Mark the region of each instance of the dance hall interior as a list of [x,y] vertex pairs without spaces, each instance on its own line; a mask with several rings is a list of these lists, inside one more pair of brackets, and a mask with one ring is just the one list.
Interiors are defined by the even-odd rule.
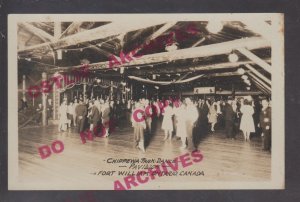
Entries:
[[[150,21],[121,23],[117,21],[86,21],[20,22],[17,27],[18,79],[18,155],[19,180],[26,182],[38,182],[43,189],[42,182],[55,183],[58,190],[66,183],[72,183],[82,187],[97,183],[101,184],[119,179],[119,176],[104,175],[102,171],[118,171],[124,169],[131,172],[130,164],[118,164],[119,159],[172,159],[188,152],[199,150],[203,156],[202,163],[188,169],[202,171],[202,176],[193,176],[188,178],[198,183],[214,181],[260,181],[269,180],[271,175],[271,45],[264,32],[255,22],[243,21],[165,21],[161,18]],[[177,182],[177,177],[168,176],[157,179]],[[261,21],[263,27],[268,30],[272,22]]]

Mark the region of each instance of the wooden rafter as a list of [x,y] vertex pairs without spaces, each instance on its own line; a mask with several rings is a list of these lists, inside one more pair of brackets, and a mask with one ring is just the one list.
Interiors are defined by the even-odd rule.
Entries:
[[169,22],[165,24],[160,28],[152,34],[151,35],[147,40],[149,41],[154,39],[161,35],[162,34],[176,24],[178,22]]
[[118,35],[122,33],[126,33],[132,31],[149,27],[156,25],[162,24],[164,22],[161,20],[156,20],[146,21],[142,23],[141,22],[137,20],[138,21],[133,21],[130,23],[124,23],[123,21],[110,23],[93,29],[82,32],[69,36],[63,38],[51,43],[51,42],[41,44],[29,47],[27,47],[23,49],[18,51],[19,53],[29,51],[38,50],[42,51],[49,50],[49,45],[55,49],[59,49],[74,45],[80,44],[81,43],[95,40],[102,39],[113,36]]
[[254,80],[255,80],[260,84],[266,89],[271,92],[271,88],[261,80],[255,75],[253,73],[249,72],[248,75],[250,75],[250,77]]
[[245,64],[246,67],[250,70],[252,70],[250,71],[254,73],[252,74],[254,74],[259,77],[259,78],[267,83],[271,86],[271,80],[269,79],[259,72],[253,67],[249,64]]
[[241,76],[241,74],[237,71],[233,72],[229,72],[219,73],[208,74],[202,77],[203,78],[217,77],[221,77],[234,76]]
[[[163,25],[163,26],[153,33],[148,37],[146,39],[144,42],[144,44],[145,44],[158,37],[173,26],[178,22],[170,22]],[[138,52],[143,48],[141,47],[137,49],[136,52]]]
[[[233,62],[220,63],[209,65],[203,65],[193,66],[195,67],[188,66],[181,68],[160,68],[156,69],[155,67],[150,69],[151,73],[158,74],[164,74],[172,72],[181,73],[190,72],[207,71],[211,71],[225,69],[237,69],[239,66],[244,65],[251,64],[255,64],[255,62],[251,61],[240,61],[242,62],[237,62],[231,63]],[[142,70],[144,71],[136,74],[139,75],[141,75],[149,71],[145,70],[146,71]],[[127,68],[136,68],[133,66],[131,66]],[[270,59],[265,60],[268,61],[270,61]]]
[[84,22],[74,22],[70,24],[63,32],[63,34],[62,32],[59,38],[60,38],[60,39],[68,35],[70,35],[76,33],[76,32],[83,23]]
[[271,91],[270,91],[264,87],[254,79],[252,79],[252,81],[256,86],[256,87],[266,94],[271,94]]
[[[233,49],[236,49],[240,47],[245,47],[250,50],[255,49],[266,48],[270,47],[270,43],[260,37],[252,37],[254,38],[241,39],[215,44],[177,50],[170,52],[157,53],[143,56],[139,58],[136,58],[130,62],[122,65],[128,67],[134,65],[134,66],[138,65],[153,64],[163,62],[173,61],[180,60],[211,56],[231,53]],[[94,70],[103,69],[109,69],[109,61],[105,62],[95,63],[89,65],[89,68]],[[71,68],[61,68],[57,70],[67,70]],[[80,68],[80,65],[72,67],[73,68]]]
[[260,66],[265,70],[271,74],[272,74],[271,71],[271,65],[270,65],[266,62],[254,54],[248,49],[247,50],[244,46],[243,48],[238,48],[236,49],[248,58],[253,61]]
[[43,30],[40,29],[28,23],[24,22],[20,23],[20,26],[28,31],[42,39],[42,40],[46,42],[49,41],[54,41],[54,37]]

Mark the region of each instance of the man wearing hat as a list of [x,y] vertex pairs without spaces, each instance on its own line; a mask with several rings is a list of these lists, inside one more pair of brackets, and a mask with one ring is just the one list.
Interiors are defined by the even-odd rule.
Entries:
[[262,102],[262,109],[260,113],[260,122],[259,126],[262,130],[262,134],[264,142],[263,143],[263,150],[268,151],[270,151],[271,147],[271,109],[269,106],[268,100],[267,99],[263,99]]
[[229,98],[226,103],[224,107],[224,111],[225,127],[225,131],[227,138],[232,138],[232,139],[236,138],[234,136],[233,129],[234,123],[235,113],[231,104],[232,104],[232,100]]
[[193,103],[190,98],[185,98],[186,106],[186,112],[188,113],[181,115],[184,116],[185,116],[187,131],[187,146],[189,150],[193,150],[197,148],[196,147],[193,136],[193,130],[195,126],[195,123],[199,116],[199,115],[198,111],[196,107]]
[[87,108],[85,104],[83,103],[83,99],[81,99],[80,98],[79,103],[76,108],[75,111],[77,118],[77,124],[76,124],[78,127],[78,132],[80,133],[84,131],[84,126],[86,118],[87,112]]

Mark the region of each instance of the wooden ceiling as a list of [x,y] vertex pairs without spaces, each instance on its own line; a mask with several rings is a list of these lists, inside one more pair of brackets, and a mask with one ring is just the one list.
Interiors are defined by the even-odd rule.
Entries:
[[[220,32],[212,33],[207,29],[208,21],[165,22],[161,20],[154,20],[150,22],[131,22],[127,24],[116,22],[27,22],[18,24],[18,45],[19,71],[25,71],[29,67],[39,71],[47,71],[53,73],[57,71],[69,71],[80,66],[83,59],[90,61],[90,70],[94,72],[96,76],[116,78],[125,78],[129,76],[136,76],[151,79],[153,74],[159,75],[159,80],[168,80],[172,78],[177,78],[176,74],[190,73],[190,77],[199,74],[207,74],[206,78],[223,77],[230,78],[240,76],[236,72],[238,68],[244,68],[259,90],[270,92],[270,83],[264,79],[271,80],[270,66],[271,48],[268,38],[270,22],[255,22],[262,23],[265,29],[258,30],[253,22],[246,22],[234,21],[222,22],[223,26]],[[108,66],[110,56],[114,55],[119,57],[121,52],[126,54],[135,49],[158,39],[169,36],[171,32],[180,33],[185,40],[176,40],[177,50],[167,52],[164,45],[157,45],[150,48],[139,48],[138,52],[141,57],[111,69]],[[228,62],[228,55],[233,52],[239,57],[238,62]],[[124,74],[119,73],[121,66],[125,68]],[[196,32],[188,30],[191,25]],[[57,58],[60,51],[62,55],[62,59]]]

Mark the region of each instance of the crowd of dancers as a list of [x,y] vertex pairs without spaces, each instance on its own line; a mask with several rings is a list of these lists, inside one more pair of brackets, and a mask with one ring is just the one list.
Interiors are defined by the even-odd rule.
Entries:
[[[255,134],[260,133],[264,138],[264,150],[270,150],[271,146],[271,107],[270,102],[264,98],[259,106],[255,106],[253,101],[245,99],[235,99],[237,100],[227,99],[227,101],[210,99],[201,99],[192,101],[190,98],[185,98],[184,100],[180,100],[152,101],[145,99],[141,99],[137,101],[133,102],[132,113],[132,121],[134,129],[134,134],[136,146],[143,151],[145,151],[144,142],[144,135],[153,133],[151,125],[152,120],[159,120],[162,116],[162,122],[161,129],[164,130],[164,140],[170,139],[174,136],[176,139],[181,140],[181,149],[196,149],[200,139],[203,135],[210,134],[214,134],[216,126],[225,132],[226,137],[234,140],[239,132],[242,131],[245,141],[249,141],[251,137],[250,134]],[[144,117],[143,119],[135,117],[134,111],[138,111],[140,116]],[[150,114],[147,109],[151,105],[152,112]],[[259,120],[255,120],[255,114],[259,114]]]
[[[83,101],[82,97],[76,98],[68,103],[65,98],[59,108],[59,122],[58,131],[65,131],[72,127],[76,127],[79,134],[88,129],[96,136],[103,136],[98,133],[105,133],[105,138],[111,134],[110,121],[113,120],[117,127],[122,127],[130,123],[133,128],[134,146],[144,152],[146,151],[145,144],[145,137],[155,135],[158,130],[162,129],[164,132],[164,137],[162,141],[170,140],[174,138],[182,143],[180,149],[187,149],[192,150],[196,149],[201,138],[205,135],[209,134],[213,135],[217,129],[225,132],[227,138],[234,140],[241,130],[245,141],[250,141],[251,135],[260,134],[263,138],[263,150],[271,150],[271,102],[266,99],[261,100],[261,102],[254,104],[254,102],[246,99],[229,99],[225,100],[205,99],[192,100],[191,98],[179,99],[156,100],[140,99],[135,101],[131,100],[119,100],[115,102],[108,99],[106,100],[96,98]],[[96,128],[100,123],[105,130]]]

